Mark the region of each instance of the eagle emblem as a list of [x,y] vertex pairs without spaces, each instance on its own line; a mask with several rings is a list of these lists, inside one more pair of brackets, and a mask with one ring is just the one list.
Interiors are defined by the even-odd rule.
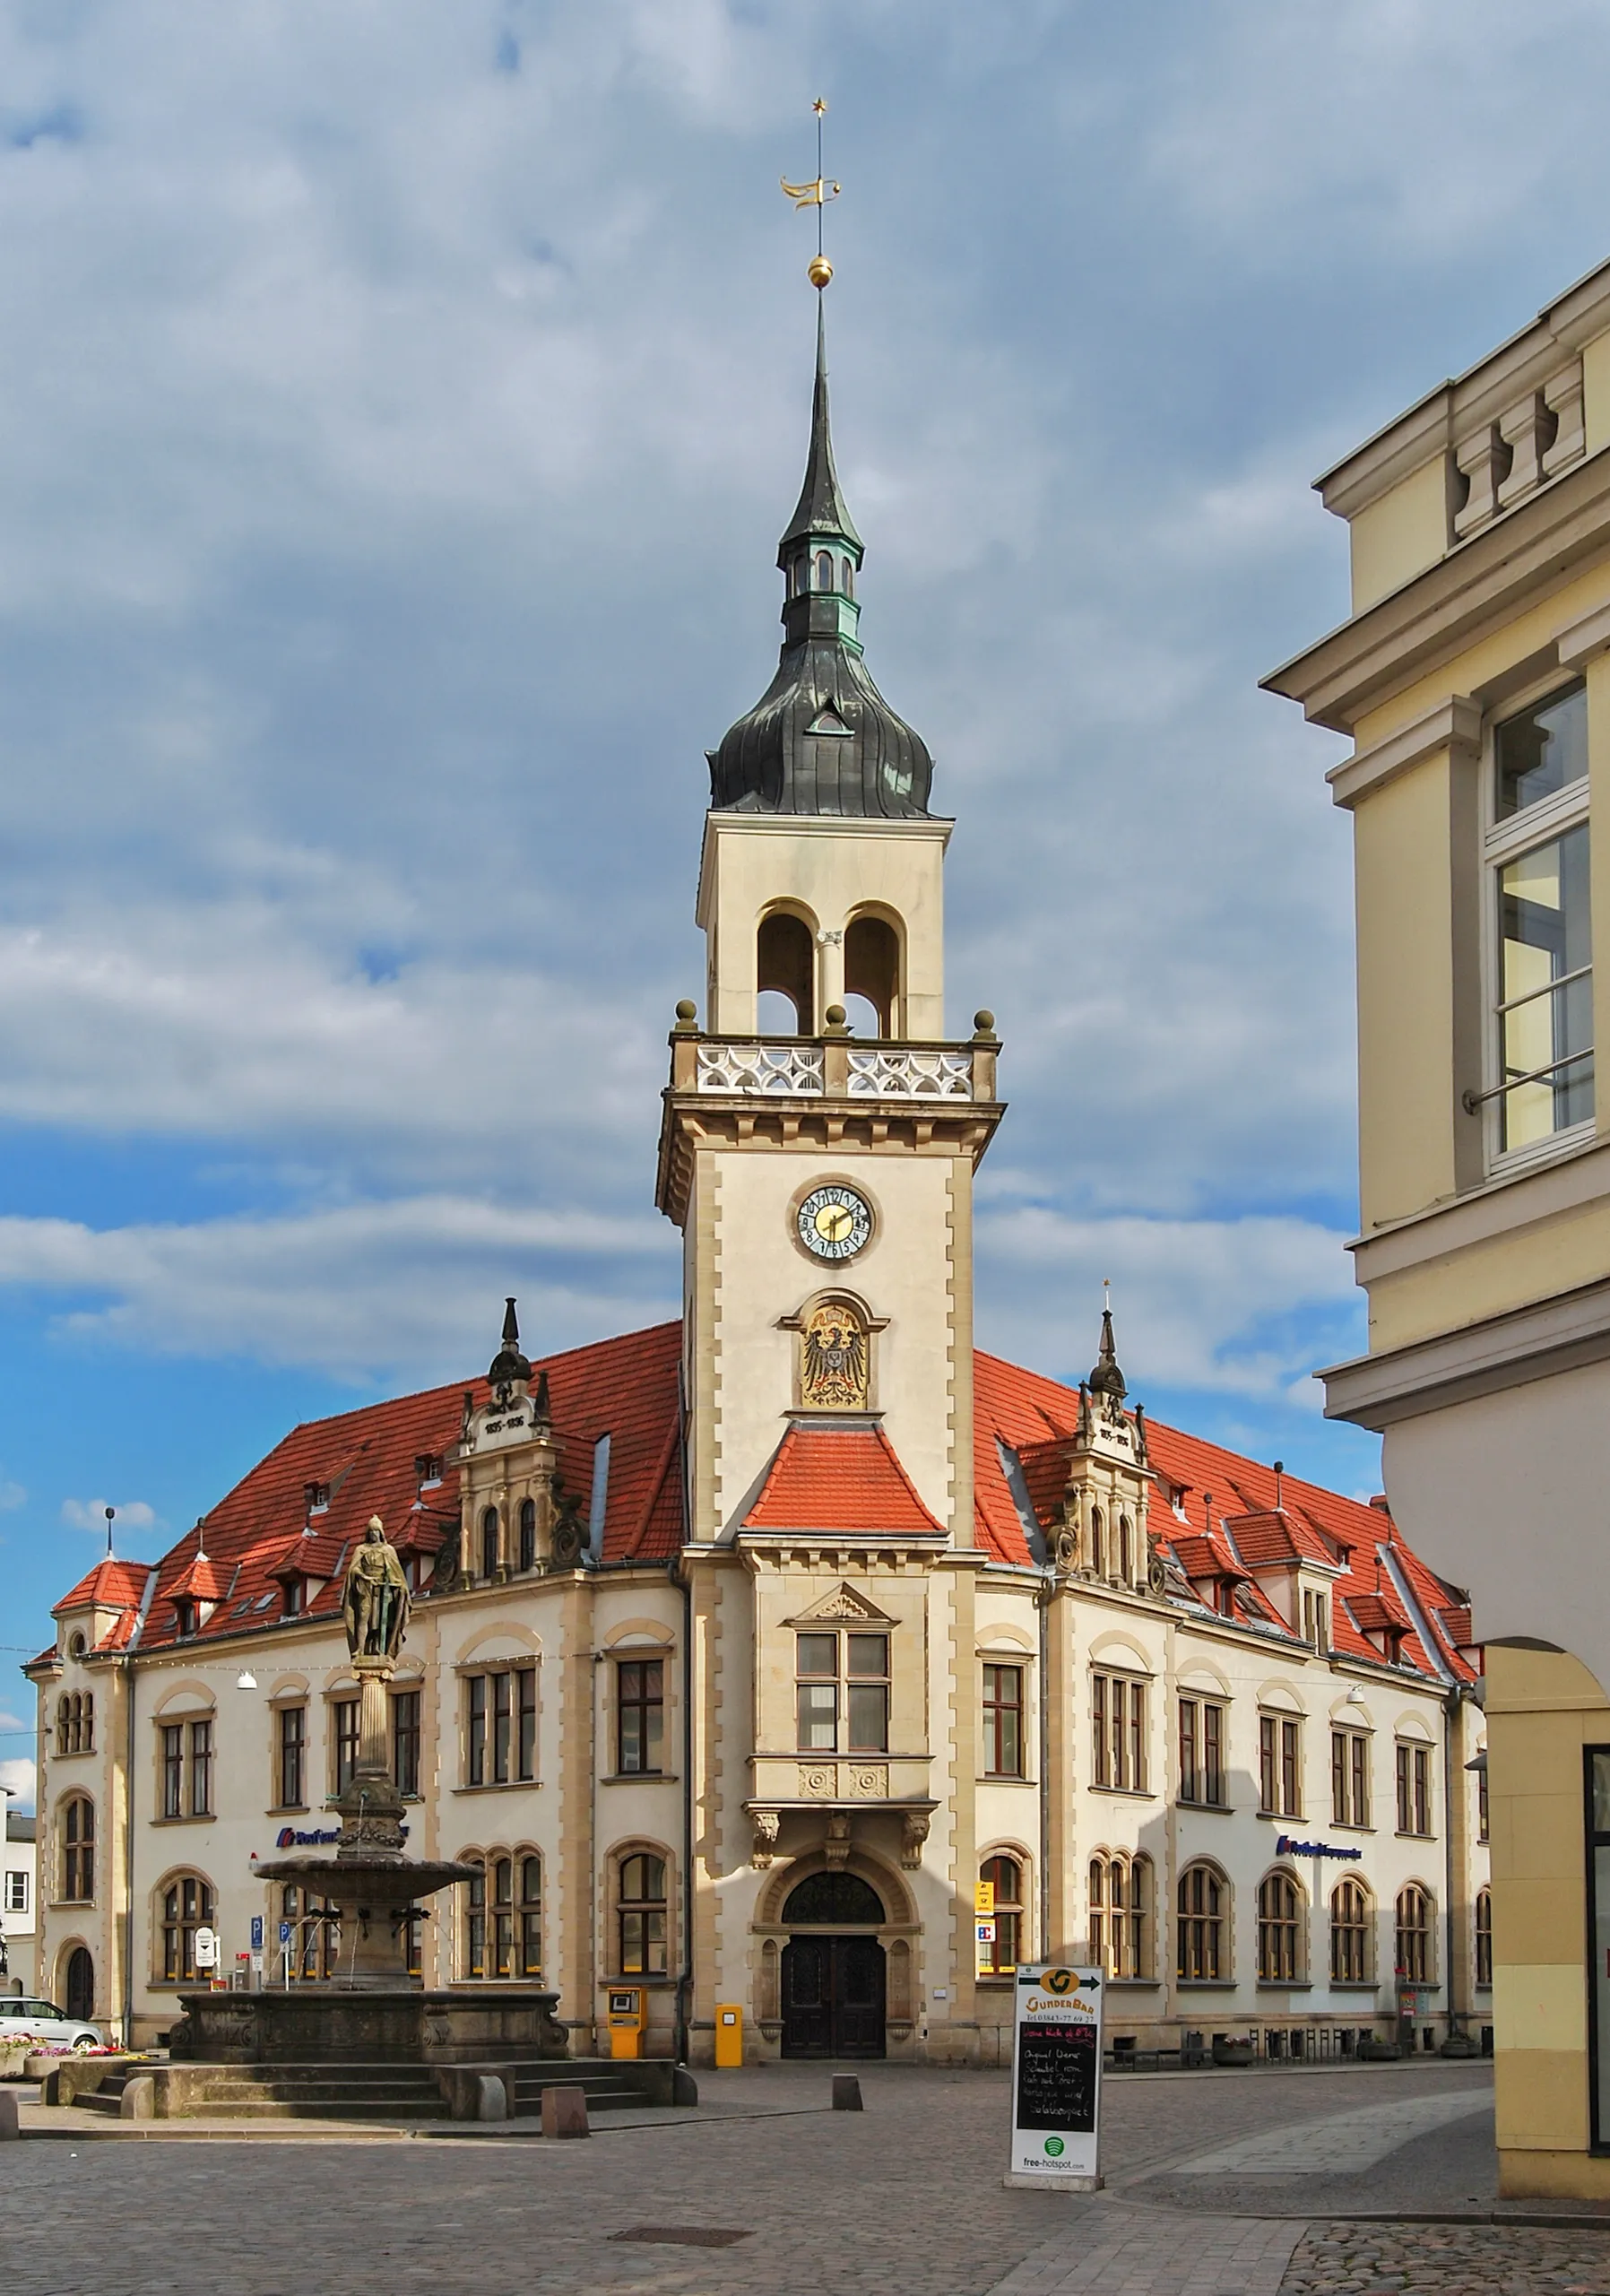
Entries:
[[813,1312],[802,1334],[801,1399],[811,1408],[836,1409],[865,1409],[868,1402],[868,1343],[865,1330],[853,1308],[844,1302],[827,1302]]

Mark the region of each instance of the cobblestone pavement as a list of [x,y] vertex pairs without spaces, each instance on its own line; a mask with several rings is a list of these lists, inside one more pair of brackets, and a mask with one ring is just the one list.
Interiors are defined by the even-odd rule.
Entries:
[[[755,2118],[691,2112],[655,2126],[613,2129],[602,2115],[593,2141],[565,2146],[524,2139],[379,2142],[126,2142],[73,2138],[7,2146],[0,2156],[0,2290],[14,2296],[402,2296],[417,2285],[441,2296],[506,2283],[541,2296],[980,2296],[1101,2286],[1104,2296],[1269,2296],[1309,2218],[1308,2194],[1336,2180],[1290,2179],[1229,2186],[1182,2177],[1213,2209],[1152,2205],[1153,2178],[1216,2145],[1412,2099],[1469,2096],[1471,2113],[1406,2152],[1428,2151],[1433,2190],[1423,2182],[1418,2205],[1463,2204],[1480,2194],[1471,2133],[1481,2142],[1490,2082],[1483,2066],[1407,2066],[1113,2079],[1106,2092],[1104,2157],[1115,2195],[1078,2198],[1002,2188],[1008,2097],[1005,2075],[861,2066],[867,2110],[859,2116],[826,2110],[830,2067],[792,2066],[700,2079],[707,2099]],[[742,2234],[722,2248],[620,2238],[641,2229]],[[1247,2198],[1216,2220],[1219,2192],[1233,2188]],[[1572,2282],[1520,2282],[1527,2292]],[[1583,2283],[1610,2296],[1610,2278]]]
[[1606,2231],[1509,2226],[1387,2225],[1341,2222],[1312,2225],[1300,2241],[1279,2288],[1282,2296],[1374,2296],[1374,2292],[1402,2292],[1404,2296],[1606,2296],[1610,2290],[1610,2227]]

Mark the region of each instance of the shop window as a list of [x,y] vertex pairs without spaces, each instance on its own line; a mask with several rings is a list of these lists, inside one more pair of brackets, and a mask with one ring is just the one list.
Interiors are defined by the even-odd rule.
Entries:
[[1434,1907],[1430,1892],[1412,1883],[1398,1893],[1396,1902],[1395,1941],[1396,1973],[1400,1981],[1415,1984],[1430,1983],[1434,1961],[1433,1945]]
[[1153,1871],[1149,1858],[1103,1851],[1091,1859],[1088,1870],[1090,1958],[1113,1980],[1147,1980],[1152,1977]]
[[1301,1895],[1294,1879],[1287,1872],[1277,1870],[1267,1876],[1259,1884],[1258,1904],[1258,1978],[1261,1983],[1291,1984],[1299,1981],[1303,1969],[1301,1926]]
[[619,1972],[622,1976],[665,1974],[667,1968],[668,1915],[666,1860],[650,1853],[634,1853],[622,1860],[619,1868]]
[[1360,1985],[1371,1983],[1373,1976],[1374,1917],[1372,1901],[1363,1884],[1355,1878],[1344,1879],[1332,1893],[1330,1902],[1330,1974],[1334,1983]]
[[978,1964],[980,1974],[1009,1974],[1015,1971],[1021,1957],[1024,1910],[1024,1868],[1018,1858],[998,1854],[985,1860],[980,1868],[980,1881],[993,1888],[993,1937],[980,1952]]
[[200,1975],[194,1953],[196,1929],[215,1927],[215,1896],[212,1884],[197,1874],[177,1876],[165,1886],[162,1896],[160,1927],[163,1982],[195,1983]]
[[617,1770],[619,1774],[658,1774],[663,1768],[664,1668],[662,1659],[622,1660],[617,1666]]
[[1177,1945],[1177,1977],[1183,1983],[1224,1982],[1231,1974],[1227,1945],[1226,1885],[1218,1870],[1204,1863],[1187,1867],[1178,1884]]

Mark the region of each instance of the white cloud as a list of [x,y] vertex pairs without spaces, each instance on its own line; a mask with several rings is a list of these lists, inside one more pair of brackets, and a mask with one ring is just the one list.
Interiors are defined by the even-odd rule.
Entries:
[[22,1485],[0,1474],[0,1512],[15,1511],[26,1503],[28,1493]]
[[[59,1521],[70,1528],[94,1532],[104,1537],[107,1531],[107,1509],[109,1503],[99,1498],[83,1502],[71,1497],[62,1500]],[[142,1530],[156,1527],[159,1521],[151,1506],[142,1501],[116,1502],[114,1529]]]
[[4,1805],[24,1814],[33,1811],[37,1801],[37,1767],[33,1758],[18,1756],[0,1756],[0,1788],[6,1789],[13,1798]]

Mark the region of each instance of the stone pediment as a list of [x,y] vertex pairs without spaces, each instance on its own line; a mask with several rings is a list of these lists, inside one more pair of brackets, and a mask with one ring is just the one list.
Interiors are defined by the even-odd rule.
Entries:
[[838,1586],[787,1623],[797,1627],[817,1623],[829,1624],[865,1623],[887,1626],[895,1623],[865,1596],[842,1581]]

